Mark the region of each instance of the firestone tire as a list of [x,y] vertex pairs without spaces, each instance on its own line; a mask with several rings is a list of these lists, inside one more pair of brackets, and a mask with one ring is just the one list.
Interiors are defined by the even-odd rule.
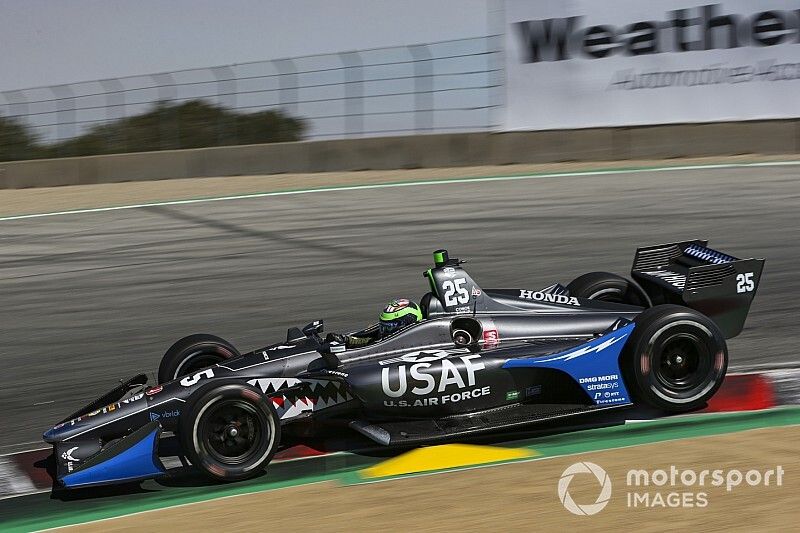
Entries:
[[158,383],[165,383],[193,373],[197,371],[219,363],[223,361],[240,355],[237,349],[227,341],[219,337],[206,334],[193,334],[177,341],[167,350],[160,363],[158,371]]
[[692,309],[675,305],[660,305],[643,311],[634,321],[636,325],[623,353],[622,369],[626,384],[635,399],[658,409],[671,412],[681,412],[690,411],[704,406],[722,384],[727,369],[728,353],[724,336],[708,317]]
[[280,421],[271,401],[256,389],[245,383],[210,384],[193,395],[180,417],[178,433],[182,449],[193,466],[209,478],[218,481],[236,481],[250,478],[261,474],[278,449],[281,437]]
[[582,298],[634,305],[641,307],[652,307],[652,302],[644,290],[637,284],[630,280],[612,273],[602,272],[591,272],[580,276],[569,283],[567,287],[570,295]]

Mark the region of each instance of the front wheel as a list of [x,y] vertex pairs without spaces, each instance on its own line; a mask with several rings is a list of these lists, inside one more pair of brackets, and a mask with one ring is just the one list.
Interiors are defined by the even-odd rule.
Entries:
[[190,462],[204,474],[217,481],[236,481],[253,477],[261,473],[272,458],[278,447],[281,435],[280,421],[271,401],[254,388],[246,384],[229,383],[220,385],[210,385],[198,392],[181,415],[179,425],[179,436],[183,450]]
[[158,371],[158,383],[165,383],[191,374],[197,371],[217,364],[223,361],[240,355],[237,349],[231,344],[222,338],[206,334],[195,334],[183,338],[174,343],[166,352],[161,361]]
[[715,324],[707,317],[692,309],[675,305],[660,305],[643,311],[635,320],[636,325],[623,353],[622,370],[632,394],[639,400],[659,409],[674,412],[689,411],[703,406],[721,386],[727,369],[728,355],[724,337]]

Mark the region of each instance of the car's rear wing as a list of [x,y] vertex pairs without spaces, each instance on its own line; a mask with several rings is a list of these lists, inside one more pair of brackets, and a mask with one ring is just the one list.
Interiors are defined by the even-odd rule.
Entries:
[[758,287],[765,259],[740,259],[725,253],[709,248],[705,240],[688,241],[637,248],[631,274],[635,281],[639,283],[655,303],[677,303],[696,309],[714,320],[727,339],[733,337],[741,332],[753,298]]

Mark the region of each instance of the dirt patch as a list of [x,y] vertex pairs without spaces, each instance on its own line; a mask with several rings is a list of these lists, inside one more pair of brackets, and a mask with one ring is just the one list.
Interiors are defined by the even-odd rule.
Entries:
[[767,157],[749,155],[720,158],[703,158],[660,160],[647,160],[592,163],[581,162],[571,163],[462,167],[381,171],[336,172],[326,173],[181,179],[11,190],[0,190],[0,216],[4,216],[154,202],[161,201],[244,194],[284,190],[360,184],[374,184],[403,181],[523,174],[528,173],[559,172],[652,166],[748,162],[797,159],[796,155]]
[[[729,435],[665,442],[623,449],[370,484],[340,486],[332,482],[247,495],[161,510],[79,526],[82,531],[173,530],[212,531],[224,527],[245,530],[292,530],[318,528],[328,531],[384,530],[489,530],[520,531],[580,528],[650,531],[673,530],[791,530],[800,522],[800,456],[796,449],[800,426],[748,431]],[[765,470],[783,467],[782,485],[777,487],[774,475],[769,486],[747,486],[747,481],[727,492],[725,487],[710,487],[710,476],[705,487],[642,487],[629,489],[625,484],[628,469],[669,470],[671,465],[682,470],[738,469],[744,473],[751,469]],[[606,470],[612,481],[612,495],[607,507],[594,516],[575,516],[566,511],[557,497],[558,480],[566,467],[579,461],[592,461]],[[698,502],[697,491],[706,493],[707,506],[683,508],[628,506],[627,492],[635,490],[639,493],[660,494],[667,500],[669,492],[691,492],[691,501]],[[568,490],[578,504],[594,503],[600,487],[591,475],[575,476]]]

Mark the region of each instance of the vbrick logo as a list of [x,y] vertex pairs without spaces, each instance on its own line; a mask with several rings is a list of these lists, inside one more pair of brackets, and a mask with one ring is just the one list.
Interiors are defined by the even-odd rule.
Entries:
[[609,24],[582,26],[583,16],[519,21],[512,24],[514,33],[522,42],[524,63],[535,63],[545,61],[562,61],[577,58],[600,59],[616,55],[633,56],[671,52],[685,52],[735,48],[749,46],[760,47],[800,43],[800,11],[769,10],[748,15],[724,13],[719,3],[674,10],[666,13],[666,20],[635,21],[620,27]]

